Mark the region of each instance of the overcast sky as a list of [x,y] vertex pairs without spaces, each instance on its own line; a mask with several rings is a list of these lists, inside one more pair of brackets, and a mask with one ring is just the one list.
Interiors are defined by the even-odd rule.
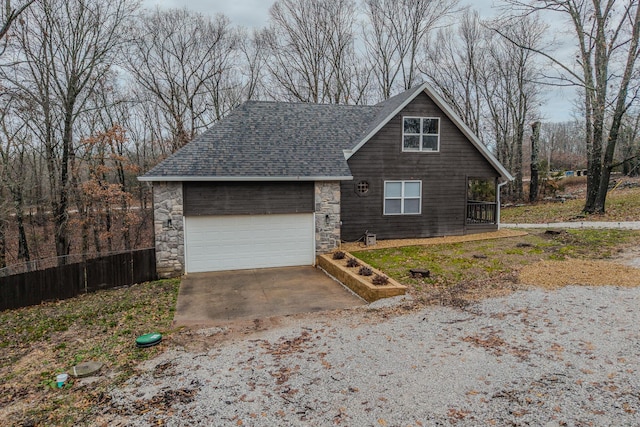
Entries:
[[[233,23],[247,27],[262,27],[267,24],[268,16],[268,10],[275,0],[143,0],[143,4],[147,7],[153,7],[158,6],[162,8],[185,8],[208,14],[223,13],[229,17]],[[492,7],[493,0],[462,0],[462,4],[468,4],[477,9],[485,16],[493,16],[496,12],[496,8]]]
[[[157,6],[161,8],[185,8],[206,14],[214,15],[218,13],[224,13],[234,24],[250,28],[258,28],[266,26],[268,19],[268,10],[275,0],[143,0],[143,5],[148,8],[153,8]],[[564,121],[573,119],[573,105],[575,94],[573,90],[558,88],[549,89],[541,106],[542,120],[547,121]],[[480,12],[481,16],[486,18],[496,16],[499,12],[496,5],[501,2],[492,0],[461,0],[462,5],[468,5]],[[554,23],[546,19],[547,23],[553,27]],[[562,25],[559,21],[555,23],[556,27]]]

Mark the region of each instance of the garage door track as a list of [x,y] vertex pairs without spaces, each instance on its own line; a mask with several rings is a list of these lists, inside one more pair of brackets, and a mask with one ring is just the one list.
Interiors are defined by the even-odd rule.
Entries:
[[183,277],[179,293],[174,321],[175,325],[214,325],[236,320],[259,319],[276,316],[353,307],[365,304],[363,300],[353,294],[322,271],[311,266],[243,270],[187,274]]

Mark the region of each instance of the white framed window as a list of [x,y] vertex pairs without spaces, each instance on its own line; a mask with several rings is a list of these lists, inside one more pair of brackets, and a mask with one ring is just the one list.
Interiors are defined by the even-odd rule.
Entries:
[[402,150],[412,152],[439,152],[439,129],[440,119],[436,117],[403,117],[403,143]]
[[421,214],[421,193],[422,195],[421,181],[384,181],[384,215],[417,215]]

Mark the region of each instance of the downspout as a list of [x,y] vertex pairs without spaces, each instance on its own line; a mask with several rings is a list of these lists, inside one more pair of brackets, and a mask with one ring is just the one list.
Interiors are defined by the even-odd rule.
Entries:
[[497,184],[497,203],[496,210],[497,208],[496,215],[496,220],[498,228],[499,230],[500,228],[500,223],[501,203],[501,188],[508,183],[510,182],[508,180]]

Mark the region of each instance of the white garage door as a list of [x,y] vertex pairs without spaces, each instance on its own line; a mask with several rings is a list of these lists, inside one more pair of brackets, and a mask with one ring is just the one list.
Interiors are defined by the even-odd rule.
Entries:
[[185,253],[187,273],[213,271],[305,265],[313,265],[315,254],[314,214],[303,214],[209,216],[189,216],[185,218]]

